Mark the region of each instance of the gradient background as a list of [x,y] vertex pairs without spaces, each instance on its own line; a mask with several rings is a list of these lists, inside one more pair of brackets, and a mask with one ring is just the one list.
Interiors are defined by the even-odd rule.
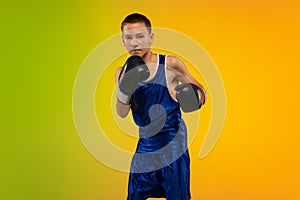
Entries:
[[190,147],[191,157],[192,196],[194,200],[259,200],[276,199],[295,200],[300,198],[300,164],[298,86],[299,88],[300,3],[295,0],[276,1],[199,0],[174,1],[170,4],[163,1],[130,1],[112,0],[108,1],[0,1],[1,40],[1,128],[0,199],[7,200],[13,199],[94,200],[110,199],[117,200],[125,199],[127,186],[127,174],[110,169],[99,162],[85,149],[80,140],[73,121],[72,110],[72,91],[77,72],[86,56],[100,43],[109,37],[120,32],[120,23],[125,16],[132,12],[141,12],[151,19],[153,26],[174,29],[191,37],[204,47],[216,63],[223,78],[227,96],[227,109],[225,125],[221,136],[213,151],[203,160],[198,159],[198,153],[204,135],[199,133]]

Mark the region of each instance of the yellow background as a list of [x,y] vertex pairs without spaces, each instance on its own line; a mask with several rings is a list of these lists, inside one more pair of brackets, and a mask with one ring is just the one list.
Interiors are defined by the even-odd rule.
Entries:
[[56,199],[91,200],[126,199],[127,174],[106,167],[89,154],[79,139],[73,120],[72,109],[72,91],[77,72],[83,61],[94,48],[109,37],[120,32],[120,23],[127,14],[140,11],[151,19],[153,26],[173,29],[188,35],[205,48],[217,65],[225,85],[227,106],[225,125],[218,143],[208,156],[201,160],[197,157],[204,133],[198,133],[190,148],[191,158],[191,190],[193,199],[218,200],[283,200],[299,199],[300,162],[298,106],[300,25],[299,4],[297,0],[273,1],[269,0],[259,1],[216,0],[184,1],[123,1],[119,0],[103,1],[22,1],[1,2],[1,76],[1,146],[0,199]]

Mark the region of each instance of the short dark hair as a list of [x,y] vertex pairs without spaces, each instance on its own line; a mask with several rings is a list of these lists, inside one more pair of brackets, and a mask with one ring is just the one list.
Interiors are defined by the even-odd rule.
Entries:
[[124,27],[126,23],[133,23],[144,22],[150,34],[152,30],[151,29],[151,23],[149,19],[145,16],[141,14],[137,13],[134,13],[129,15],[122,21],[121,25],[121,29],[123,32],[123,27]]

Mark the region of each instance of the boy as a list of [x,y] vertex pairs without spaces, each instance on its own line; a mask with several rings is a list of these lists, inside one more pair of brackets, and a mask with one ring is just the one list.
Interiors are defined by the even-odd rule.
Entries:
[[151,197],[158,198],[165,198],[168,200],[187,200],[191,199],[190,190],[190,160],[187,145],[187,138],[186,128],[181,116],[180,108],[185,112],[191,112],[200,108],[205,102],[205,91],[203,87],[188,71],[185,65],[180,59],[175,56],[171,56],[156,54],[151,51],[151,45],[154,39],[154,34],[152,33],[150,20],[142,14],[134,13],[126,17],[121,24],[122,36],[123,43],[128,52],[131,56],[126,62],[124,66],[116,69],[116,82],[118,90],[116,107],[118,115],[123,118],[127,116],[131,109],[135,123],[139,126],[139,139],[135,154],[132,160],[128,186],[128,195],[127,200],[144,200]]

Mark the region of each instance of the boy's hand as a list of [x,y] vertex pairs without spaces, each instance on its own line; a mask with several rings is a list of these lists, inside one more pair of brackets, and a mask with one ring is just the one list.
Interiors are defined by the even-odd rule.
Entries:
[[118,81],[119,82],[118,91],[117,97],[120,102],[124,104],[129,105],[131,96],[135,90],[138,86],[138,83],[147,79],[150,75],[149,69],[148,68],[140,56],[132,56],[127,59],[127,60],[120,73]]

